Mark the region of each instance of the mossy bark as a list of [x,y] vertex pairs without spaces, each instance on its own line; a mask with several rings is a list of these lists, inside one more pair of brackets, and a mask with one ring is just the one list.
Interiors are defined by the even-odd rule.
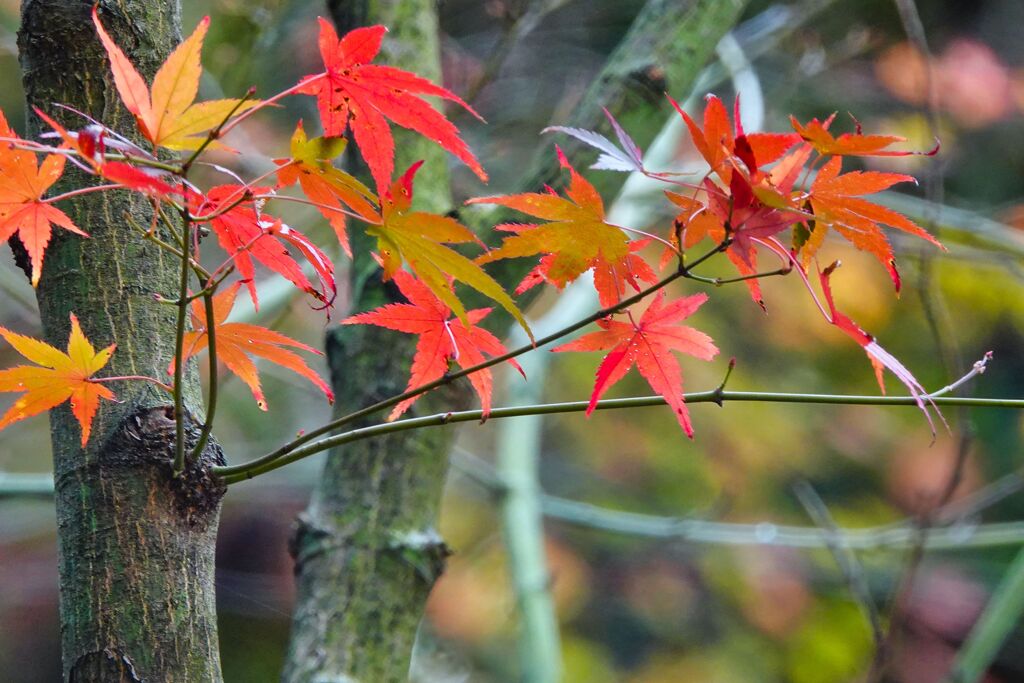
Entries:
[[[448,429],[421,434],[404,433],[346,446],[330,454],[309,506],[299,519],[292,548],[296,561],[297,600],[289,652],[282,679],[288,683],[331,681],[386,683],[407,680],[413,643],[429,592],[442,570],[448,552],[435,527],[447,467],[451,433]],[[416,338],[375,327],[345,326],[331,329],[326,340],[339,415],[405,390]],[[380,61],[416,72],[436,82],[441,80],[436,10],[433,0],[376,0],[328,3],[340,31],[379,22],[389,27]],[[395,127],[397,174],[420,158],[427,162],[415,180],[415,207],[444,214],[451,209],[446,155],[436,144]],[[392,285],[382,285],[379,270],[368,255],[374,244],[355,235],[357,257],[353,267],[353,310],[367,310],[399,297]],[[416,402],[409,414],[426,414],[467,404],[466,385],[460,385]]]
[[[214,599],[214,547],[222,486],[206,476],[205,466],[221,459],[219,447],[213,443],[179,480],[170,476],[175,426],[168,394],[148,382],[122,382],[112,385],[119,402],[102,402],[88,446],[81,448],[79,428],[66,405],[51,411],[59,546],[60,596],[64,674],[66,681],[216,682],[221,680]],[[105,374],[164,377],[174,349],[175,308],[156,302],[155,295],[176,299],[178,261],[140,239],[123,217],[129,212],[142,226],[150,222],[149,202],[123,191],[82,196],[61,206],[90,237],[54,234],[37,292],[45,338],[56,346],[66,345],[70,313],[76,314],[87,336],[98,346],[118,344]],[[72,128],[82,127],[84,121],[52,104],[65,103],[128,135],[136,128],[116,93],[108,62],[89,19],[93,3],[80,0],[23,0],[19,50],[28,103],[46,110]],[[100,3],[100,15],[109,32],[148,79],[180,40],[180,11],[177,1],[113,0]],[[192,367],[184,388],[186,404],[191,415],[202,413],[198,382]],[[69,166],[63,190],[92,181]],[[39,132],[39,122],[31,116],[30,131]]]
[[[451,430],[431,430],[415,437],[402,433],[347,446],[330,454],[307,510],[300,517],[292,548],[296,561],[297,601],[289,653],[283,679],[289,683],[332,681],[387,683],[407,680],[413,643],[429,591],[442,571],[448,551],[435,528],[441,492],[447,469]],[[349,410],[403,390],[408,372],[395,372],[395,364],[412,356],[412,344],[369,328],[341,328],[327,338],[334,383],[349,390],[343,405]],[[421,413],[436,412],[442,404],[464,404],[464,393],[458,388],[427,399]]]

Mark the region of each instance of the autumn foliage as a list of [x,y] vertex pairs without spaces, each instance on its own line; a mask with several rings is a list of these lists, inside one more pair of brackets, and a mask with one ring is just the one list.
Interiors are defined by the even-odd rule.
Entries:
[[[41,142],[19,139],[0,117],[0,238],[17,235],[30,257],[33,286],[45,275],[44,258],[54,225],[88,238],[55,204],[87,192],[137,192],[146,196],[160,215],[181,217],[176,223],[139,226],[139,240],[160,237],[162,246],[183,260],[201,286],[178,294],[180,315],[190,308],[191,330],[183,332],[181,354],[167,359],[170,369],[212,346],[218,361],[241,378],[265,410],[254,356],[304,376],[332,399],[328,386],[294,350],[315,351],[270,329],[227,320],[240,287],[258,304],[257,266],[282,276],[330,312],[337,290],[330,245],[319,245],[273,213],[275,201],[300,201],[314,206],[331,226],[342,251],[351,256],[350,231],[361,229],[375,239],[382,278],[393,280],[404,300],[346,318],[343,323],[376,325],[418,337],[406,398],[395,404],[389,419],[399,418],[418,397],[417,388],[441,379],[454,364],[466,371],[486,415],[491,408],[492,378],[487,359],[507,355],[501,340],[480,326],[492,308],[467,309],[461,297],[467,287],[495,302],[528,332],[530,326],[515,300],[484,267],[502,259],[527,259],[515,296],[546,283],[560,290],[590,271],[603,309],[595,330],[553,350],[603,352],[587,413],[634,366],[670,407],[688,437],[694,434],[684,401],[683,371],[676,353],[709,361],[719,352],[710,337],[685,323],[709,298],[705,292],[671,296],[665,286],[678,278],[703,283],[745,282],[757,304],[764,305],[759,279],[795,272],[827,321],[862,346],[879,375],[887,368],[907,387],[927,415],[925,392],[910,372],[835,307],[829,279],[836,265],[817,267],[830,232],[876,257],[899,290],[899,272],[885,229],[896,229],[939,245],[927,232],[902,215],[871,201],[870,196],[913,178],[903,174],[843,169],[846,157],[905,155],[900,137],[836,131],[835,115],[806,123],[792,119],[792,132],[744,132],[737,103],[733,117],[719,97],[709,96],[699,123],[670,99],[709,169],[698,178],[647,169],[640,149],[610,113],[607,118],[616,141],[594,131],[557,127],[548,132],[572,136],[600,152],[595,170],[641,173],[662,183],[675,219],[653,233],[610,222],[601,196],[556,147],[566,181],[563,187],[469,199],[466,204],[497,207],[496,247],[455,218],[416,210],[414,184],[420,163],[395,175],[392,123],[429,137],[486,181],[486,173],[453,124],[423,98],[441,98],[476,113],[455,94],[409,72],[373,63],[387,34],[382,25],[358,29],[339,38],[328,21],[320,20],[319,46],[325,69],[263,101],[252,96],[195,103],[201,73],[200,53],[209,22],[205,18],[147,83],[105,30],[96,9],[92,17],[124,106],[135,117],[137,131],[114,130],[83,116],[72,126],[56,122],[57,111],[37,113],[52,129]],[[115,347],[96,352],[72,315],[68,353],[1,328],[0,335],[35,365],[0,371],[0,391],[23,392],[0,427],[70,400],[85,445],[100,398],[114,398],[104,381],[136,381],[147,378],[97,378]],[[297,122],[288,155],[266,174],[201,188],[189,180],[189,170],[235,126],[283,97],[315,96],[322,134],[313,136],[314,124]],[[46,197],[69,163],[96,177],[100,184]],[[223,254],[223,264],[209,271],[200,264],[200,231],[210,233]],[[363,183],[335,164],[345,151],[360,153],[373,182]],[[710,278],[695,271],[720,253],[739,271],[735,278]],[[59,117],[74,121],[79,114],[63,110]],[[765,258],[778,264],[765,271]]]

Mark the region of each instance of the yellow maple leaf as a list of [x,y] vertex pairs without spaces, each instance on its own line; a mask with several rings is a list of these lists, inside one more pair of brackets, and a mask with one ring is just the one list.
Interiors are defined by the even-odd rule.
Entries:
[[219,99],[194,104],[201,74],[200,54],[203,40],[209,25],[209,17],[204,18],[193,33],[174,50],[156,73],[151,90],[134,66],[105,30],[94,7],[93,22],[110,60],[116,87],[126,107],[135,117],[141,132],[155,146],[178,150],[195,150],[207,140],[203,134],[219,125],[234,114],[238,114],[259,104],[258,100]]
[[0,428],[50,409],[70,399],[71,409],[82,428],[81,444],[84,448],[90,435],[91,425],[101,398],[113,400],[115,396],[110,389],[92,379],[93,375],[106,365],[115,349],[113,344],[97,352],[83,333],[75,315],[71,313],[71,331],[66,353],[41,341],[0,328],[0,335],[22,355],[37,366],[24,365],[0,371],[0,392],[25,392],[0,419]]

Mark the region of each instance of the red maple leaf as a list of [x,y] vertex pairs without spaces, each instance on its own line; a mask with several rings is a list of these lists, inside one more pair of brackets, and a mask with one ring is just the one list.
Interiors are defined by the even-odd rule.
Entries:
[[[236,185],[223,185],[212,188],[205,196],[192,196],[192,212],[196,217],[213,216],[208,222],[223,249],[227,251],[247,285],[254,304],[258,306],[253,259],[281,275],[303,290],[328,304],[333,301],[335,289],[332,263],[326,255],[301,233],[282,223],[280,219],[262,214],[257,208],[257,203],[249,199],[233,205],[241,199],[270,190]],[[314,288],[300,266],[289,253],[282,242],[287,242],[297,249],[310,261],[319,277],[322,291]]]
[[693,438],[693,430],[683,398],[682,374],[678,362],[671,352],[679,351],[707,361],[713,358],[719,351],[709,336],[691,327],[678,324],[697,310],[707,299],[707,295],[702,293],[665,303],[665,294],[662,290],[654,299],[639,321],[621,322],[607,318],[597,322],[603,330],[585,335],[572,342],[557,347],[552,351],[599,351],[610,350],[598,367],[595,385],[586,414],[591,414],[601,396],[635,365],[640,373],[654,390],[665,398],[688,437]]
[[[404,270],[398,270],[393,275],[394,281],[409,303],[388,304],[373,311],[356,315],[344,320],[341,324],[371,324],[406,333],[419,335],[407,389],[413,389],[438,379],[447,372],[452,361],[465,369],[486,361],[485,353],[491,356],[503,355],[507,350],[494,335],[476,325],[490,313],[491,307],[466,311],[466,322],[453,318],[451,309],[444,303],[423,283]],[[470,374],[468,378],[480,398],[485,420],[491,408],[492,374],[488,368]],[[388,417],[389,421],[398,418],[420,397],[416,396],[399,403]],[[509,363],[522,373],[522,368],[510,358]]]
[[819,273],[819,279],[828,309],[830,322],[855,341],[863,348],[869,359],[875,372],[880,389],[885,395],[884,370],[889,369],[907,388],[920,410],[924,413],[934,436],[935,426],[928,408],[928,403],[934,408],[941,419],[945,422],[944,418],[921,384],[914,376],[899,360],[878,344],[873,335],[866,332],[850,318],[837,309],[834,301],[829,278],[840,263],[836,261]]
[[[688,249],[706,237],[720,243],[728,236],[731,240],[725,254],[743,277],[748,277],[746,284],[754,301],[764,309],[758,278],[748,278],[758,273],[756,243],[770,237],[805,219],[805,214],[794,207],[787,196],[793,181],[788,174],[778,186],[774,186],[775,169],[770,173],[762,173],[758,186],[752,186],[746,173],[737,167],[730,175],[730,186],[728,191],[717,186],[707,177],[703,182],[706,204],[695,199],[667,191],[667,198],[683,210],[675,217],[672,241],[677,247],[681,237],[684,250]],[[662,259],[662,267],[674,256],[674,252],[668,249]],[[767,198],[770,203],[762,202],[761,197]]]
[[340,39],[331,23],[320,17],[319,47],[326,69],[324,73],[306,77],[307,84],[295,92],[316,96],[325,136],[342,136],[347,127],[351,127],[355,140],[381,193],[388,188],[393,173],[394,143],[387,120],[417,132],[434,141],[468,165],[485,182],[488,177],[479,162],[459,135],[457,128],[440,113],[423,100],[421,96],[433,96],[456,102],[475,116],[480,117],[467,103],[450,91],[410,72],[387,66],[370,64],[380,51],[382,39],[387,30],[384,26],[372,26],[353,30]]

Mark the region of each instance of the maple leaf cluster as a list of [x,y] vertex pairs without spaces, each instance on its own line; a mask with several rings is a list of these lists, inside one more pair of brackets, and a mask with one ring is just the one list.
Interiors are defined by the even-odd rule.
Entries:
[[[873,255],[888,272],[898,293],[901,284],[894,253],[882,227],[903,231],[944,248],[925,230],[897,212],[864,198],[915,178],[903,174],[857,170],[841,173],[844,157],[930,155],[939,151],[915,152],[889,149],[904,137],[863,134],[858,122],[855,131],[834,135],[830,130],[836,115],[802,124],[791,116],[792,132],[745,133],[736,98],[733,122],[719,97],[708,95],[701,124],[669,98],[708,168],[702,178],[683,182],[672,174],[653,172],[645,167],[641,150],[609,113],[605,112],[619,144],[596,132],[556,126],[546,130],[568,134],[601,152],[593,168],[640,173],[674,187],[664,190],[676,213],[660,262],[662,268],[674,263],[679,275],[718,285],[730,279],[701,277],[692,272],[687,256],[701,243],[709,239],[734,265],[754,300],[764,309],[759,279],[796,271],[827,321],[862,346],[874,367],[881,390],[885,392],[882,370],[887,368],[906,386],[930,422],[925,391],[908,370],[834,305],[829,278],[839,262],[819,270],[820,298],[807,274],[829,231],[836,232],[857,248]],[[549,194],[470,200],[485,203],[497,203],[552,222],[508,228],[517,234],[484,259],[544,253],[541,263],[519,287],[524,290],[543,280],[559,287],[591,267],[603,306],[612,304],[625,294],[655,280],[651,267],[636,253],[649,241],[647,237],[627,242],[623,228],[615,235],[593,225],[606,226],[603,209],[591,186],[570,167],[571,182],[566,196],[576,204],[577,214],[570,212],[571,203]],[[651,347],[645,327],[656,319],[645,316],[635,323],[604,322],[605,330],[554,350],[582,350],[612,349],[599,368],[589,411],[602,392],[622,375],[615,370],[624,362],[635,363],[650,384],[674,408],[685,431],[692,433],[685,410],[676,398],[682,390],[674,360],[666,352],[650,356],[662,360],[656,372],[644,368],[637,356],[637,341]],[[589,231],[586,250],[559,243],[564,223],[575,222]],[[757,259],[764,251],[782,260],[782,269],[760,272]],[[683,346],[674,347],[697,357],[710,357],[714,346]],[[582,259],[569,262],[559,248]],[[619,343],[612,345],[610,331],[616,330]],[[660,298],[649,310],[659,310]],[[689,262],[698,265],[707,255]],[[578,209],[587,206],[586,218]],[[789,232],[788,245],[781,237]]]
[[[682,373],[674,352],[710,361],[719,351],[708,336],[682,323],[708,299],[705,294],[668,297],[656,269],[674,265],[674,276],[721,283],[692,273],[694,265],[721,251],[735,265],[755,300],[763,305],[758,278],[795,270],[816,298],[807,273],[830,230],[879,259],[899,289],[899,277],[883,225],[939,243],[904,216],[863,198],[913,178],[900,174],[856,170],[842,173],[843,157],[907,154],[889,149],[900,137],[830,132],[834,118],[793,123],[792,133],[745,133],[737,113],[733,123],[720,99],[709,97],[701,126],[673,101],[709,171],[694,182],[645,168],[642,151],[609,113],[608,120],[619,144],[597,133],[575,128],[552,127],[600,150],[596,169],[638,172],[664,183],[676,217],[661,236],[610,223],[601,196],[558,149],[558,160],[568,177],[565,189],[468,199],[469,205],[494,205],[530,217],[526,222],[499,224],[504,240],[493,250],[457,219],[414,209],[414,180],[422,161],[395,177],[392,123],[418,132],[453,154],[485,182],[488,176],[453,124],[422,98],[440,97],[479,117],[459,96],[410,72],[374,63],[387,30],[381,26],[361,28],[339,37],[329,22],[320,19],[319,47],[325,69],[266,100],[245,97],[195,103],[201,74],[200,56],[208,17],[171,53],[149,85],[105,29],[97,8],[92,22],[108,58],[118,93],[137,124],[137,135],[115,131],[66,107],[61,117],[83,116],[85,126],[65,125],[37,109],[55,145],[19,139],[0,115],[0,239],[17,235],[30,257],[32,285],[39,282],[53,225],[86,236],[54,203],[93,191],[129,191],[144,194],[154,205],[154,223],[144,236],[154,238],[158,216],[181,215],[183,233],[168,223],[169,249],[190,262],[204,289],[178,296],[182,320],[189,295],[193,330],[184,332],[183,350],[171,368],[214,344],[218,360],[242,379],[265,410],[254,356],[276,363],[305,377],[332,399],[329,387],[292,349],[316,351],[269,329],[227,320],[242,284],[258,308],[256,263],[283,277],[330,309],[335,295],[334,266],[325,249],[269,211],[272,202],[296,201],[315,206],[332,228],[342,251],[351,256],[350,223],[356,220],[377,242],[377,259],[385,279],[393,279],[405,300],[347,318],[343,324],[371,324],[419,336],[406,399],[396,405],[389,419],[398,418],[417,398],[416,388],[440,380],[454,363],[466,370],[486,416],[491,404],[492,376],[486,360],[507,354],[499,339],[479,326],[491,308],[465,309],[455,285],[476,290],[506,311],[529,333],[528,323],[513,298],[483,267],[501,259],[528,258],[536,261],[514,294],[546,283],[560,289],[590,271],[606,317],[598,321],[599,330],[557,347],[554,351],[604,351],[588,411],[633,366],[668,403],[687,435],[694,434],[683,399]],[[0,335],[39,366],[0,371],[0,391],[26,392],[0,421],[0,427],[71,399],[85,444],[99,400],[114,396],[94,375],[107,363],[114,346],[96,354],[74,318],[67,354],[0,328]],[[269,172],[247,181],[219,166],[208,165],[232,180],[203,190],[187,178],[208,149],[229,150],[222,138],[246,118],[289,95],[315,96],[323,135],[311,138],[299,121],[288,152]],[[876,367],[892,369],[924,407],[923,391],[911,374],[832,304],[829,267],[819,277],[825,318],[863,346]],[[69,162],[104,182],[44,199]],[[334,164],[352,141],[368,167],[372,188]],[[209,231],[227,258],[211,272],[200,267],[201,232]],[[758,259],[765,251],[782,260],[783,270],[759,273]],[[631,300],[658,291],[643,313],[630,310]],[[714,245],[704,258],[687,257],[706,238]],[[647,253],[656,241],[665,248],[658,264]],[[217,288],[233,273],[239,277],[218,293]],[[779,237],[787,230],[793,235],[788,246]]]

